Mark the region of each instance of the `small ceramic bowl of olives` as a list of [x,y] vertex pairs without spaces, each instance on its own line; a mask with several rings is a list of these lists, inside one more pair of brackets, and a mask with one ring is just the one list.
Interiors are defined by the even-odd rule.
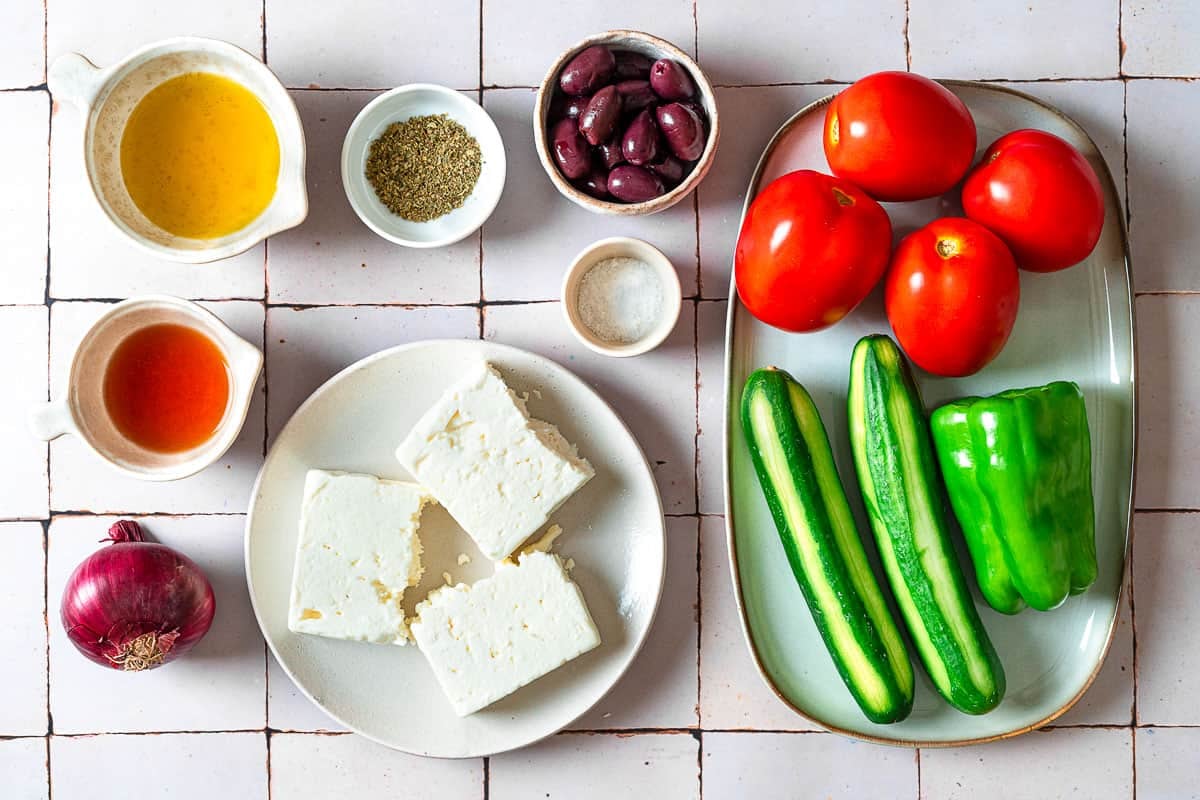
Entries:
[[639,31],[615,30],[590,36],[562,53],[550,68],[537,94],[533,120],[535,145],[543,167],[559,192],[580,206],[597,213],[630,216],[652,214],[673,206],[695,188],[711,167],[720,133],[714,90],[690,55],[665,40]]

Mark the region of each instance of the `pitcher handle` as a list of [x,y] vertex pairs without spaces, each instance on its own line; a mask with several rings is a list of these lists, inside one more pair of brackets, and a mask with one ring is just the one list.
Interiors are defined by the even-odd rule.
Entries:
[[55,100],[64,100],[72,104],[84,115],[90,110],[103,85],[103,81],[100,76],[101,70],[79,53],[67,53],[56,59],[49,68],[47,79],[48,88]]
[[77,433],[78,429],[68,404],[62,400],[37,404],[30,411],[28,417],[28,426],[33,435],[43,441],[49,441],[69,433]]

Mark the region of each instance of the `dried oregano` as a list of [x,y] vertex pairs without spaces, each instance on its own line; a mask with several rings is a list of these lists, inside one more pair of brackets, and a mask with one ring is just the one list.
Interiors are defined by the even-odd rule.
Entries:
[[381,202],[392,212],[409,221],[424,222],[444,215],[461,206],[474,189],[481,172],[482,157],[479,145],[463,126],[445,114],[415,117],[389,125],[370,145],[365,174]]

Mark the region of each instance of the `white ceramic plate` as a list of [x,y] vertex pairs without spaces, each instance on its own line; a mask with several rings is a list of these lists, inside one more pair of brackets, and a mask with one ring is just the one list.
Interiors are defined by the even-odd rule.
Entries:
[[[1106,221],[1098,247],[1084,263],[1062,272],[1043,275],[1022,272],[1020,308],[1013,335],[998,358],[975,376],[959,379],[938,378],[918,371],[917,379],[929,409],[960,396],[1043,384],[1056,379],[1076,380],[1084,391],[1091,435],[1099,576],[1092,588],[1049,613],[1026,610],[1010,618],[993,611],[979,598],[972,569],[965,569],[984,623],[997,648],[1007,675],[1007,694],[998,709],[977,718],[953,710],[933,689],[914,654],[918,685],[912,715],[900,724],[871,724],[861,713],[836,672],[787,563],[752,466],[736,413],[746,378],[755,368],[775,364],[791,372],[811,392],[828,430],[843,483],[869,550],[874,551],[851,461],[846,423],[846,392],[852,347],[863,334],[889,331],[879,290],[839,324],[817,334],[787,334],[752,319],[732,289],[727,337],[726,504],[731,559],[747,640],[765,681],[795,711],[834,731],[886,743],[931,746],[973,742],[1015,735],[1050,722],[1072,706],[1092,682],[1107,652],[1117,616],[1130,519],[1136,431],[1132,302],[1123,216],[1112,178],[1093,142],[1075,122],[1038,100],[1003,87],[949,81],[948,86],[969,106],[978,127],[980,151],[1005,132],[1027,126],[1047,130],[1074,144],[1095,167],[1105,191]],[[829,172],[820,141],[827,99],[804,108],[778,132],[765,151],[748,191],[748,200],[780,174],[803,168]],[[959,213],[954,192],[945,197],[911,204],[886,204],[898,237],[939,216]],[[962,546],[960,554],[964,568],[970,563]]]
[[[546,358],[503,345],[477,341],[427,341],[385,350],[348,367],[317,390],[298,410],[276,439],[262,468],[252,497],[246,531],[246,568],[253,607],[268,644],[285,671],[310,699],[340,723],[382,744],[416,754],[443,757],[478,757],[524,746],[561,729],[589,709],[617,682],[639,650],[656,610],[664,575],[665,525],[657,487],[639,446],[613,410],[578,377]],[[576,560],[572,576],[581,588],[602,637],[601,646],[486,709],[463,719],[455,716],[418,648],[350,642],[290,633],[287,612],[303,478],[307,468],[334,468],[410,480],[392,453],[412,425],[469,364],[481,358],[493,363],[517,393],[530,393],[529,407],[533,416],[553,422],[592,464],[597,474],[552,519],[565,529],[554,551]],[[405,593],[408,611],[450,571],[455,581],[469,582],[492,573],[491,566],[442,508],[427,508],[420,525],[426,571],[422,585]],[[472,557],[467,566],[456,564],[460,552]]]

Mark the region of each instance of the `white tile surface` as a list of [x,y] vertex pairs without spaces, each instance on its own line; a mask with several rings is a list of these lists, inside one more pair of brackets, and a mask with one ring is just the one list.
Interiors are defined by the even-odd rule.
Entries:
[[43,738],[21,738],[23,739],[0,740],[0,775],[4,776],[4,786],[8,800],[49,800],[48,764],[47,759],[47,740]]
[[667,519],[667,559],[665,583],[657,614],[647,640],[634,663],[613,690],[571,727],[577,729],[689,728],[698,726],[698,626],[699,622],[697,553],[699,532],[697,519],[693,517],[672,517]]
[[770,139],[781,125],[807,104],[839,90],[839,85],[785,86],[717,89],[717,101],[722,120],[736,120],[736,135],[722,137],[712,169],[698,189],[701,274],[702,297],[722,298],[728,296],[734,252],[745,195],[756,164]]
[[0,451],[5,453],[4,481],[0,481],[0,518],[41,518],[46,516],[48,507],[47,474],[47,446],[32,435],[25,421],[31,407],[47,399],[47,379],[46,364],[48,340],[48,310],[42,306],[0,308],[0,341],[5,342],[5,354],[2,361],[6,375],[6,388],[0,395]]
[[101,4],[88,0],[47,0],[47,50],[50,63],[64,52],[79,51],[100,67],[108,66],[123,58],[133,50],[157,40],[184,35],[216,38],[230,42],[258,57],[262,56],[262,3],[242,0],[207,0],[203,3],[146,3],[139,0],[110,0]]
[[[779,0],[755,4],[751,12],[742,4],[711,0],[700,0],[696,5],[700,64],[712,82],[726,85],[833,80],[852,81],[875,71],[906,68],[904,32],[906,3],[902,0],[852,0],[840,3],[801,3]],[[848,18],[855,21],[852,47],[842,36],[822,34],[840,28]],[[750,41],[755,42],[751,53],[745,45]]]
[[614,4],[592,3],[540,3],[535,5],[519,0],[484,0],[483,7],[484,86],[538,86],[560,53],[587,36],[612,29],[629,29],[649,32],[672,43],[694,55],[694,21],[692,0],[645,0],[635,3]]
[[[264,297],[264,247],[260,245],[227,260],[209,264],[188,265],[165,261],[140,250],[120,233],[102,211],[93,194],[85,172],[82,150],[83,123],[79,111],[67,104],[55,102],[51,125],[50,226],[50,294],[56,298],[121,298],[142,293],[167,293],[193,298],[218,299]],[[102,5],[87,3],[88,8],[100,9]],[[109,41],[97,37],[96,42]]]
[[21,88],[41,83],[45,76],[44,34],[45,30],[45,4],[39,0],[9,0],[0,7],[0,24],[5,36],[5,47],[0,48],[0,88]]
[[609,736],[598,734],[560,734],[526,749],[491,757],[489,800],[526,800],[533,797],[568,798],[572,800],[611,800],[615,798],[670,798],[674,800],[699,800],[698,741],[688,733]]
[[266,349],[271,390],[268,400],[268,426],[272,437],[276,436],[299,405],[327,379],[359,359],[388,347],[429,338],[479,338],[479,310],[471,307],[447,308],[410,308],[390,306],[386,307],[336,307],[307,309],[271,308],[268,313]]
[[1178,364],[1187,363],[1189,347],[1200,337],[1200,295],[1177,296],[1155,295],[1138,297],[1136,301],[1139,398],[1138,473],[1135,504],[1139,508],[1194,508],[1199,504],[1196,490],[1200,477],[1200,428],[1197,424],[1197,407],[1194,399],[1200,391],[1200,376],[1195,369],[1179,369]]
[[[40,304],[44,301],[46,274],[48,180],[49,94],[43,91],[0,93],[0,117],[6,121],[0,129],[0,175],[4,175],[4,190],[0,192],[0,251],[3,255],[6,275],[0,283],[0,303]],[[3,22],[4,11],[0,11],[0,26]],[[5,49],[0,46],[0,60]]]
[[340,165],[342,142],[355,115],[375,96],[375,92],[293,91],[305,130],[308,149],[307,179],[311,210],[305,223],[270,240],[268,262],[269,300],[273,303],[328,304],[387,302],[392,303],[467,303],[479,301],[479,242],[477,234],[449,247],[430,249],[405,248],[382,239],[362,223],[350,206],[343,189]]
[[[883,747],[822,733],[706,733],[702,740],[705,800],[740,800],[744,798],[758,798],[762,800],[822,800],[835,797],[856,798],[913,797],[917,795],[918,772],[916,753],[907,749]],[[870,763],[871,769],[862,769],[864,763]]]
[[434,4],[417,0],[352,0],[336,5],[336,19],[322,25],[318,20],[326,19],[332,7],[319,0],[266,0],[268,62],[288,87],[387,88],[413,82],[434,82],[460,89],[479,86],[479,3],[474,0],[443,0]]
[[275,800],[322,800],[335,797],[356,798],[448,798],[468,800],[485,796],[482,759],[457,760],[424,758],[394,751],[355,735],[279,734],[272,737],[270,748],[271,797]]
[[[228,510],[229,516],[152,517],[150,529],[202,563],[218,587],[217,623],[198,649],[176,663],[131,681],[82,659],[67,642],[57,618],[61,582],[99,539],[107,520],[69,515],[56,518],[51,535],[49,608],[44,609],[42,530],[38,522],[0,524],[0,603],[8,611],[0,651],[23,654],[0,665],[0,798],[50,798],[51,776],[55,798],[129,797],[129,765],[154,767],[138,774],[140,794],[191,797],[484,797],[483,764],[412,759],[351,735],[314,735],[339,728],[297,691],[265,651],[247,599],[240,548],[244,512],[268,427],[275,434],[310,391],[345,365],[386,346],[433,337],[487,337],[549,354],[593,384],[630,424],[655,467],[669,514],[721,514],[724,302],[686,303],[679,327],[662,350],[632,360],[605,360],[574,344],[555,303],[508,304],[557,299],[563,270],[580,249],[604,235],[632,234],[663,248],[679,270],[685,295],[725,298],[745,186],[767,139],[795,111],[841,84],[722,87],[718,99],[726,129],[713,169],[697,193],[666,214],[626,221],[591,215],[558,196],[533,152],[529,89],[493,89],[483,93],[508,145],[508,183],[499,208],[479,236],[445,250],[413,251],[386,244],[358,221],[344,199],[338,161],[345,128],[376,89],[425,80],[461,88],[537,85],[556,54],[587,34],[624,26],[653,32],[695,53],[711,79],[721,84],[842,81],[905,64],[905,34],[912,68],[933,76],[1002,79],[1067,111],[1096,139],[1124,195],[1126,160],[1137,290],[1140,370],[1139,508],[1197,509],[1200,383],[1187,345],[1200,336],[1200,304],[1199,290],[1200,167],[1194,153],[1200,83],[1114,76],[1200,76],[1200,6],[1185,0],[1034,0],[1013,4],[925,0],[790,4],[772,0],[751,10],[717,0],[669,0],[593,5],[457,0],[439,4],[353,0],[332,10],[311,0],[212,0],[206,3],[0,1],[0,91],[0,136],[0,324],[9,388],[0,404],[0,519],[44,518],[51,508],[180,513]],[[490,761],[490,798],[699,798],[702,770],[706,798],[916,797],[913,751],[872,747],[813,732],[765,687],[747,652],[733,596],[721,517],[671,518],[666,594],[646,648],[625,680],[578,724],[612,733],[570,733]],[[80,115],[68,105],[51,105],[43,88],[46,59],[77,49],[103,67],[149,41],[182,34],[222,38],[265,58],[295,92],[308,139],[311,214],[304,226],[227,262],[189,267],[144,256],[112,229],[95,203],[82,168]],[[1145,727],[1130,730],[1135,695],[1141,725],[1200,725],[1200,697],[1191,666],[1200,658],[1200,514],[1147,514],[1137,519],[1133,608],[1125,601],[1110,656],[1087,696],[1051,730],[992,745],[919,754],[920,798],[1132,798],[1135,751],[1138,798],[1196,798],[1200,767],[1197,728]],[[103,304],[60,301],[44,309],[49,252],[49,295],[56,300],[114,299],[155,290],[209,300],[270,300],[213,305],[244,335],[267,348],[268,373],[241,440],[224,462],[193,479],[163,486],[123,481],[70,438],[47,448],[26,435],[24,419],[29,403],[47,397],[47,339],[54,397],[60,396],[72,346]],[[629,728],[693,727],[699,719],[704,735],[620,733]],[[95,730],[146,731],[132,735],[74,735]],[[44,738],[50,704],[56,735]],[[248,732],[155,733],[233,728]]]
[[[250,606],[243,568],[243,517],[235,515],[140,519],[149,539],[173,547],[196,562],[212,583],[217,609],[210,630],[193,649],[174,661],[140,675],[129,675],[97,665],[75,651],[56,615],[50,627],[50,691],[55,733],[84,733],[260,729],[265,725],[265,647]],[[97,544],[116,517],[58,517],[51,523],[49,535],[48,594],[56,610],[68,577],[89,554],[106,545]]]
[[816,726],[792,711],[769,689],[757,671],[745,642],[731,578],[723,518],[707,516],[701,520],[701,726],[706,729],[819,730]]
[[0,629],[0,650],[5,656],[0,662],[0,720],[0,736],[41,736],[48,732],[46,673],[47,665],[47,636],[44,594],[44,555],[43,530],[40,522],[0,523],[0,608],[5,609],[5,623]]
[[[74,436],[63,436],[51,443],[51,503],[55,510],[102,512],[241,513],[246,509],[255,476],[262,460],[264,405],[261,377],[244,426],[230,450],[217,462],[191,478],[165,483],[144,482],[119,474],[90,451]],[[63,302],[53,305],[51,325],[51,396],[57,398],[64,394],[74,349],[92,322],[108,308],[107,304]],[[224,320],[236,333],[258,347],[262,347],[263,309],[259,303],[237,301],[202,304]]]
[[1200,123],[1200,83],[1171,80],[1133,80],[1127,86],[1129,174],[1130,235],[1136,287],[1138,291],[1200,290],[1200,271],[1196,270],[1193,255],[1200,246],[1200,228],[1194,223],[1200,216],[1200,194],[1194,189],[1200,180],[1200,161],[1189,157],[1196,125]]
[[272,655],[268,653],[268,684],[267,723],[272,729],[284,731],[344,731],[345,729],[322,711],[301,693]]
[[126,800],[134,794],[149,797],[169,797],[181,800],[208,800],[213,797],[263,800],[267,797],[266,746],[265,733],[120,735],[70,738],[56,737],[51,741],[51,780],[56,798],[99,800]]
[[534,100],[533,91],[521,90],[490,90],[484,92],[484,106],[495,120],[504,139],[509,177],[498,208],[483,228],[483,289],[486,300],[546,300],[559,298],[566,269],[578,253],[597,239],[620,235],[641,238],[662,250],[678,270],[684,297],[696,293],[696,227],[692,198],[685,198],[669,210],[647,217],[620,218],[591,213],[560,197],[543,169],[534,150],[531,118]]
[[695,511],[695,368],[693,348],[694,304],[685,302],[676,329],[658,349],[641,356],[623,360],[619,370],[613,368],[612,359],[587,350],[567,329],[558,303],[543,303],[527,306],[495,306],[484,308],[484,338],[528,349],[548,356],[579,375],[615,408],[641,445],[657,479],[666,513],[691,513]]
[[1137,712],[1139,724],[1195,724],[1200,718],[1200,689],[1195,680],[1195,664],[1200,655],[1200,594],[1196,590],[1197,567],[1200,563],[1200,514],[1137,514],[1135,522],[1133,561],[1134,567],[1134,605],[1137,610],[1137,653],[1138,659]]
[[699,512],[703,514],[724,514],[724,467],[723,463],[724,441],[725,362],[724,355],[725,326],[728,307],[727,301],[701,302],[697,304],[698,404],[697,471]]
[[1127,729],[1091,729],[1084,728],[1035,732],[1022,737],[978,747],[921,750],[921,800],[1043,800],[1048,797],[1100,800],[1127,800],[1131,797],[1133,778],[1132,732]]
[[1200,728],[1143,728],[1136,731],[1136,789],[1138,800],[1197,800],[1200,796],[1200,758],[1196,758],[1200,750]]
[[1056,727],[1078,725],[1130,725],[1133,721],[1134,687],[1134,666],[1133,662],[1134,640],[1130,601],[1131,583],[1127,573],[1116,630],[1108,654],[1099,674],[1087,692],[1070,711],[1054,723]]
[[1200,36],[1200,6],[1191,0],[1122,0],[1122,38],[1125,49],[1121,67],[1124,73],[1135,75],[1200,75],[1200,53],[1194,45]]
[[1029,79],[1070,77],[1101,78],[1117,76],[1119,54],[1117,2],[1096,3],[1091,0],[1031,0],[1018,4],[1005,4],[1003,13],[992,3],[960,3],[955,0],[910,0],[909,35],[912,70],[933,77]]

